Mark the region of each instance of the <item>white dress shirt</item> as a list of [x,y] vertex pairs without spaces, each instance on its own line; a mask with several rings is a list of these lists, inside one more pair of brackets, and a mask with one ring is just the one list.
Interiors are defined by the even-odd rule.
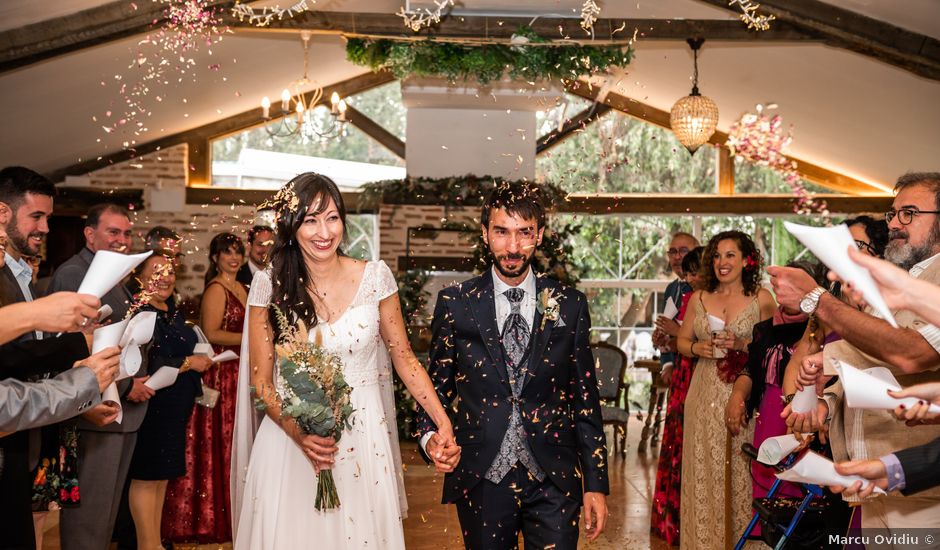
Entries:
[[[537,299],[536,292],[536,278],[530,266],[526,278],[517,286],[525,292],[520,305],[520,314],[527,321],[531,336],[533,332],[533,326],[536,310]],[[492,267],[492,273],[496,318],[498,329],[501,334],[505,322],[511,312],[511,306],[508,297],[503,293],[513,287],[501,280],[495,267]],[[426,443],[436,431],[430,431],[423,435],[419,442],[422,449],[426,452]]]
[[[9,267],[21,290],[26,302],[33,301],[34,298],[31,293],[30,286],[32,279],[32,267],[22,257],[15,259],[7,253],[6,258],[6,263]],[[35,331],[35,335],[36,339],[42,339],[42,331]]]

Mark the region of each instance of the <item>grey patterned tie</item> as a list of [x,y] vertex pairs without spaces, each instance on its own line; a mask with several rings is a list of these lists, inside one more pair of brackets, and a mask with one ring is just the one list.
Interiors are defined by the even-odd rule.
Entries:
[[525,293],[521,288],[515,287],[507,290],[503,293],[509,301],[511,306],[511,311],[505,320],[501,336],[502,343],[517,377],[518,377],[522,359],[528,346],[530,335],[530,330],[527,322],[521,314],[521,302]]
[[496,458],[486,473],[485,478],[494,483],[500,483],[516,462],[521,462],[533,477],[541,481],[545,476],[535,459],[529,447],[519,404],[522,384],[525,376],[521,363],[529,344],[530,330],[527,321],[521,316],[521,302],[525,293],[521,288],[512,288],[503,292],[511,304],[511,311],[504,322],[501,338],[505,352],[509,360],[508,371],[513,396],[511,413],[508,426]]

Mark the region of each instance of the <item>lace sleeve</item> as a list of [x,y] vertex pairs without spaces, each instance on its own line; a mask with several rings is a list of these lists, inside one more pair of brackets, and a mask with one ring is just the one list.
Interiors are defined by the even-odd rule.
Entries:
[[379,301],[383,300],[399,291],[398,285],[391,270],[384,261],[378,260],[376,268],[378,272],[376,275],[376,293]]
[[272,291],[272,285],[270,275],[267,270],[259,270],[254,276],[250,288],[247,301],[248,306],[267,307],[270,303]]

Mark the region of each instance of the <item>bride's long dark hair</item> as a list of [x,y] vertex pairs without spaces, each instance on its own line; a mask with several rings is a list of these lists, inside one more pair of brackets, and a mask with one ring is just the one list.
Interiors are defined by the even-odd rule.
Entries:
[[[311,279],[304,260],[303,254],[296,239],[296,234],[308,214],[317,215],[325,211],[331,199],[335,204],[343,225],[344,239],[347,232],[346,221],[346,211],[341,192],[331,178],[312,172],[307,172],[296,176],[286,184],[271,203],[276,213],[276,238],[271,253],[272,279],[272,303],[291,318],[303,320],[308,328],[317,325],[316,309],[307,289],[307,282]],[[270,312],[273,328],[278,326],[273,312]],[[340,247],[337,254],[345,255]],[[308,213],[311,207],[317,208]]]

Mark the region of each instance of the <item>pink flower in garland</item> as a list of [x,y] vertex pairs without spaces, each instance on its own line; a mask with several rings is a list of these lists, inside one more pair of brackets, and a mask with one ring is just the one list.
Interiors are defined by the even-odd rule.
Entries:
[[764,105],[757,105],[757,113],[746,113],[732,126],[727,143],[732,154],[754,164],[767,167],[779,173],[790,187],[796,199],[794,210],[797,214],[808,215],[816,213],[824,217],[828,224],[829,213],[826,202],[808,193],[797,170],[797,163],[787,157],[784,151],[793,141],[791,130],[783,128],[783,118],[779,115],[770,116],[764,113]]

